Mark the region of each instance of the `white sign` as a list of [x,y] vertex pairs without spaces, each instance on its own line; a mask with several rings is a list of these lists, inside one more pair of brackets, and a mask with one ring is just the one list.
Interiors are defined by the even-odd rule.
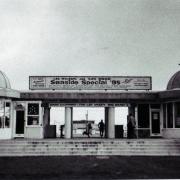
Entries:
[[117,103],[113,104],[115,103],[49,103],[49,106],[52,107],[128,107],[129,105],[130,104],[125,104]]
[[90,76],[30,76],[29,79],[29,89],[34,90],[148,90],[152,89],[151,84],[151,77],[147,76],[141,77],[143,76]]

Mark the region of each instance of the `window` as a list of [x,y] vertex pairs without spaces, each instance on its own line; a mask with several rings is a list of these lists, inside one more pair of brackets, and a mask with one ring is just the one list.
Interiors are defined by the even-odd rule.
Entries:
[[166,128],[166,104],[163,104],[163,128]]
[[28,108],[27,112],[28,110],[27,117],[27,125],[39,125],[39,104],[37,103],[28,103]]
[[172,103],[168,103],[167,106],[167,128],[173,128],[173,107]]
[[10,102],[7,102],[0,100],[0,128],[9,128],[10,126]]
[[180,128],[180,102],[176,102],[178,103],[175,103],[175,128]]
[[149,105],[147,104],[142,104],[138,105],[138,128],[149,128]]

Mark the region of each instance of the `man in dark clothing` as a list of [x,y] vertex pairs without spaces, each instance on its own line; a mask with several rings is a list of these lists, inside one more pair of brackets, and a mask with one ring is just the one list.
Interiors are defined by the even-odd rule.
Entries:
[[103,121],[104,120],[101,120],[98,125],[98,126],[100,133],[101,139],[103,136],[105,125]]
[[92,126],[90,122],[88,124],[88,136],[89,138],[91,134],[92,136]]
[[130,113],[128,117],[128,121],[127,125],[128,129],[128,138],[136,138],[135,130],[136,122],[134,116]]

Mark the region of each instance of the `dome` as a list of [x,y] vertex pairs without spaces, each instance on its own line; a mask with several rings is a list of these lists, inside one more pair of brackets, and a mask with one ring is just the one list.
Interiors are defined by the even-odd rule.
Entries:
[[12,89],[11,88],[9,80],[5,74],[1,71],[0,72],[0,88]]
[[180,71],[179,71],[175,73],[170,79],[167,86],[167,90],[176,89],[176,88],[180,88]]

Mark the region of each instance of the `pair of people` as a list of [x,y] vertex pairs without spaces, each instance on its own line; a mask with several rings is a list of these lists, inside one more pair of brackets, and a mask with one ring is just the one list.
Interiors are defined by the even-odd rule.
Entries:
[[[103,121],[104,120],[101,120],[98,125],[98,126],[100,133],[100,137],[102,138],[104,134],[105,125]],[[92,136],[92,128],[91,123],[88,123],[86,127],[86,131],[84,132],[83,133],[84,136],[85,134],[88,135],[89,138],[91,134]]]

